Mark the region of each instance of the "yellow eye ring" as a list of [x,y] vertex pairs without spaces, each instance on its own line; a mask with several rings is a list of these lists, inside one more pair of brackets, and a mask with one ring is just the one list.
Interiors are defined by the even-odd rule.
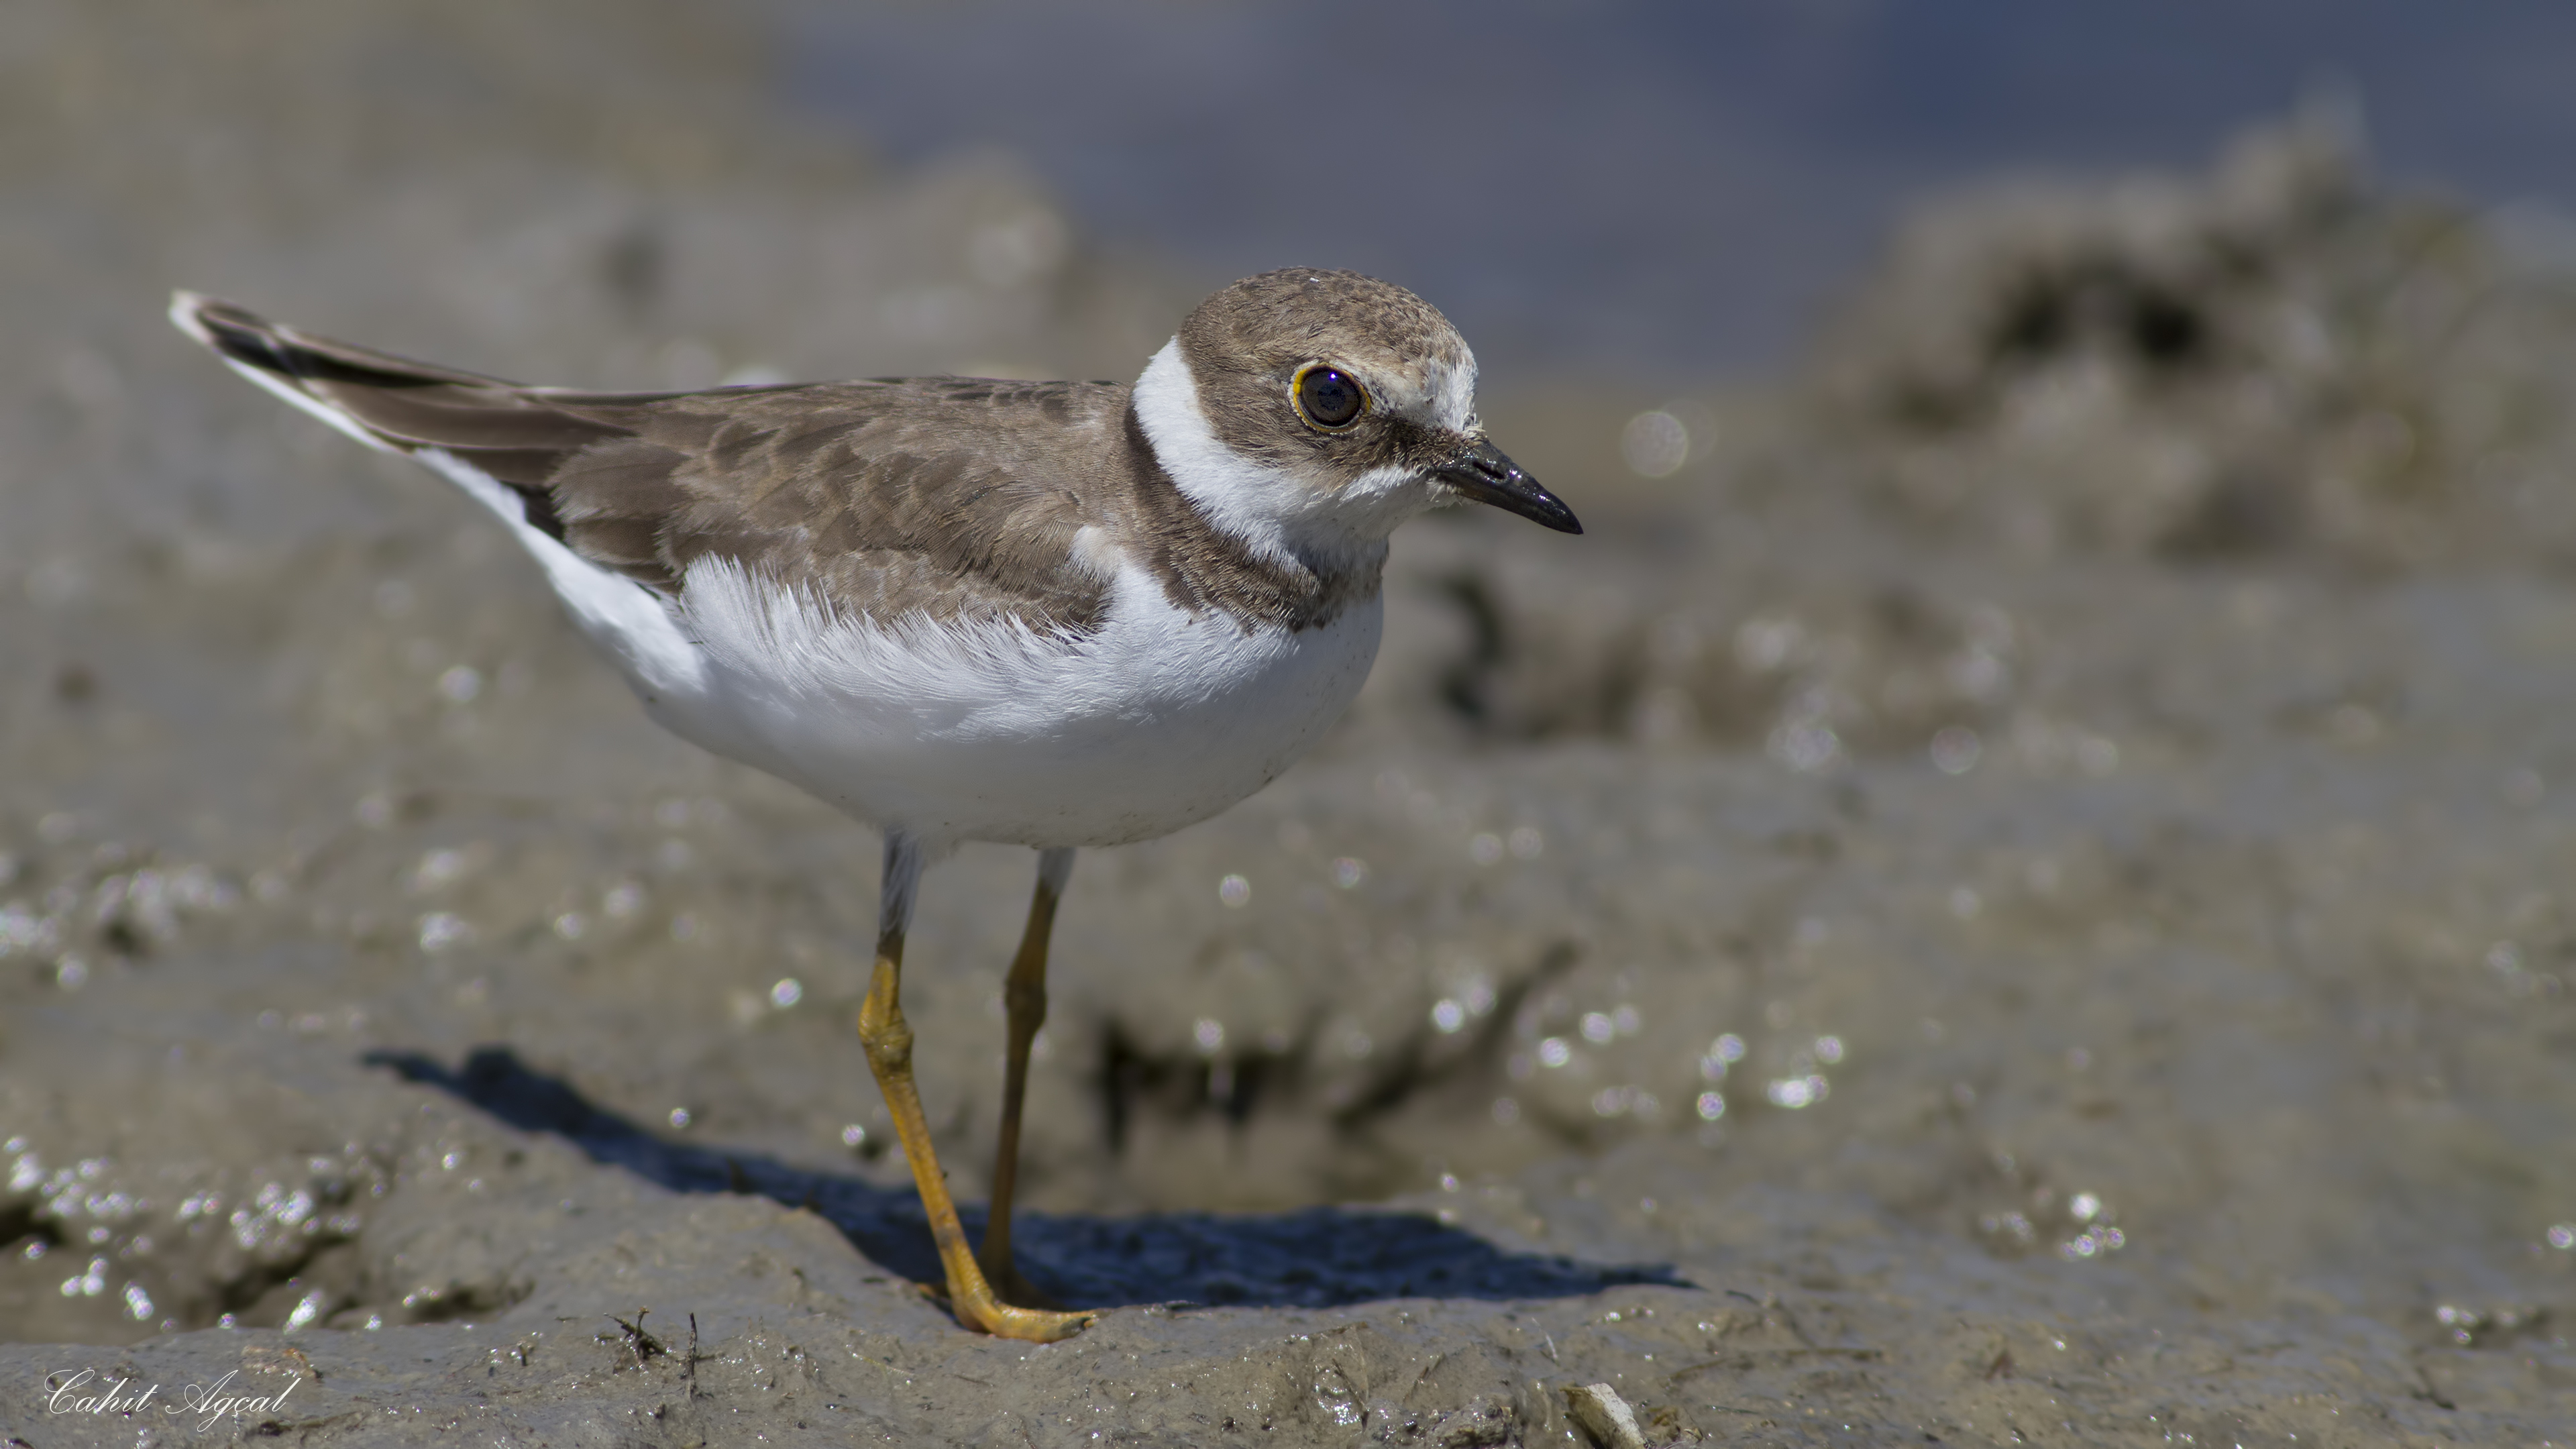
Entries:
[[1290,380],[1290,400],[1299,417],[1310,426],[1325,432],[1344,432],[1366,414],[1371,400],[1365,387],[1346,370],[1318,360],[1301,366]]

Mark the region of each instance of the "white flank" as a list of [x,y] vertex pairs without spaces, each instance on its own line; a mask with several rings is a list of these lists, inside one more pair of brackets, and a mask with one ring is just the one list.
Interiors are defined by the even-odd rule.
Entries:
[[1157,580],[1141,569],[1121,567],[1103,625],[1091,635],[1055,635],[1016,624],[853,619],[727,560],[706,558],[689,570],[684,613],[710,668],[704,696],[672,699],[657,715],[685,737],[798,784],[852,814],[936,844],[972,839],[1062,848],[1151,838],[1213,815],[1264,785],[1313,744],[1355,696],[1375,655],[1383,615],[1378,600],[1352,607],[1331,625],[1301,632],[1247,628],[1223,613],[1194,614],[1172,607]]
[[581,630],[610,654],[648,705],[658,710],[666,701],[695,698],[706,691],[706,663],[674,618],[670,604],[635,581],[589,562],[528,522],[523,500],[489,474],[442,448],[419,448],[412,455],[454,483],[501,518],[538,563]]
[[1103,582],[1115,581],[1123,561],[1109,532],[1099,526],[1086,524],[1076,531],[1071,541],[1070,554],[1073,560],[1087,572]]

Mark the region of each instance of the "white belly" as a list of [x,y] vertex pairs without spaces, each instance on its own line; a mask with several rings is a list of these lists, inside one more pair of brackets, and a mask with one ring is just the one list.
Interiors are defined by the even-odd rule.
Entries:
[[[791,781],[861,819],[938,844],[971,839],[1045,847],[1108,845],[1153,838],[1214,815],[1261,788],[1317,741],[1361,688],[1379,643],[1383,602],[1374,596],[1320,629],[1249,631],[1221,612],[1193,616],[1171,606],[1157,583],[1137,569],[1121,573],[1103,627],[1086,639],[1049,638],[1015,626],[884,628],[840,618],[721,562],[692,568],[679,621],[704,665],[692,678],[632,678],[657,719],[687,739]],[[605,639],[624,664],[634,651]]]
[[1355,604],[1329,625],[1300,633],[1244,627],[1221,612],[1192,616],[1175,608],[1143,570],[1121,568],[1104,625],[1092,637],[1066,641],[1014,627],[890,629],[843,618],[716,559],[691,567],[679,606],[577,556],[526,522],[522,504],[486,474],[437,448],[416,455],[491,508],[538,561],[579,627],[612,658],[656,720],[687,740],[792,782],[868,823],[905,831],[933,847],[971,840],[1049,848],[1119,844],[1156,837],[1212,816],[1263,787],[1317,741],[1361,688],[1380,642],[1382,597]]

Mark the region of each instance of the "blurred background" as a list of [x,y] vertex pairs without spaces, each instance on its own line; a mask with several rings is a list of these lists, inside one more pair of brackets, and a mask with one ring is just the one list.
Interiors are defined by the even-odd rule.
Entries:
[[[1492,433],[1587,521],[1580,541],[1457,509],[1399,534],[1380,666],[1340,732],[1265,795],[1172,841],[1087,857],[1067,905],[1023,1192],[1053,1214],[1273,1208],[1421,1193],[1495,1239],[1685,1264],[1839,1263],[1893,1325],[1925,1303],[2021,1312],[2063,1290],[2160,1324],[2371,1319],[2454,1401],[2543,1402],[2547,1386],[2456,1350],[2539,1343],[2576,1308],[2575,898],[2576,474],[2576,14],[2562,6],[2341,0],[1662,4],[763,4],[12,0],[0,13],[0,1049],[0,1139],[12,1143],[0,1324],[88,1342],[211,1321],[362,1323],[513,1303],[511,1275],[436,1233],[501,1205],[443,1195],[445,1123],[368,1053],[559,1088],[598,1124],[750,1160],[786,1203],[815,1183],[863,1245],[909,1189],[850,1034],[873,913],[874,841],[788,789],[656,734],[473,505],[230,378],[162,320],[176,285],[387,350],[539,382],[634,388],[931,372],[1128,379],[1208,289],[1281,264],[1367,269],[1439,304],[1479,352]],[[931,879],[906,992],[943,1153],[971,1198],[988,1160],[1022,853],[970,850]],[[205,1238],[137,1203],[297,1200],[352,1200],[327,1231]],[[1165,1289],[1035,1226],[1031,1273],[1104,1302]],[[1242,1261],[1225,1301],[1306,1302]],[[539,1238],[571,1179],[508,1200]],[[119,1253],[64,1287],[63,1244]]]
[[2576,186],[2576,105],[2562,79],[2576,18],[2536,0],[2429,8],[2386,0],[2265,0],[2233,5],[2120,0],[2077,7],[1999,0],[1928,7],[1881,0],[1765,0],[1735,5],[1515,0],[1496,6],[1124,3],[855,7],[785,2],[775,7],[783,96],[803,112],[847,126],[890,161],[914,167],[985,147],[1016,156],[1065,201],[1085,235],[1166,257],[1214,280],[1316,257],[1409,282],[1447,307],[1494,364],[1640,382],[1752,372],[1788,357],[1913,203],[1972,179],[2195,166],[2235,132],[2304,104],[2326,107],[2391,177],[2489,204],[2563,201]]

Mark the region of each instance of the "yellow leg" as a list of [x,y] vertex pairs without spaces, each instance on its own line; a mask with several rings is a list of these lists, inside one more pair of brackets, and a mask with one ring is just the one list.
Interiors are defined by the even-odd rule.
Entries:
[[921,859],[911,843],[889,838],[886,878],[887,893],[873,978],[859,1018],[860,1035],[914,1175],[945,1272],[952,1310],[963,1324],[1003,1337],[1042,1343],[1066,1338],[1092,1323],[1096,1314],[1048,1312],[1001,1303],[977,1264],[938,1165],[912,1072],[912,1034],[899,1009],[901,961],[912,890],[918,881]]
[[1008,1048],[1005,1086],[987,1228],[977,1256],[987,1278],[1010,1302],[1043,1307],[1045,1296],[1017,1270],[1012,1255],[1011,1222],[1029,1056],[1033,1039],[1045,1020],[1047,1009],[1046,974],[1052,923],[1075,853],[1065,849],[1043,852],[1022,941],[1006,981],[1005,997],[1008,1013]]

